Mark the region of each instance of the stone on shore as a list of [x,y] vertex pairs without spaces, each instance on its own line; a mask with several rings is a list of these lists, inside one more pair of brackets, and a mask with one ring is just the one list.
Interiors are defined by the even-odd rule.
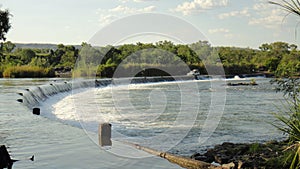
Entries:
[[[260,143],[248,143],[240,144],[226,142],[220,145],[217,145],[213,148],[207,150],[204,154],[196,153],[191,156],[192,159],[203,161],[209,163],[218,163],[223,167],[230,168],[241,168],[245,169],[264,168],[287,168],[286,164],[283,164],[282,160],[284,156],[284,149],[286,149],[286,142],[282,142],[272,141],[264,144]],[[234,167],[233,166],[234,163]]]

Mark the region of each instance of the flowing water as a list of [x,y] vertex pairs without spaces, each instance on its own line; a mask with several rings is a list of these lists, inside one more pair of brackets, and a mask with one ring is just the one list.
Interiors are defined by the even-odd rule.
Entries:
[[[166,151],[185,156],[189,156],[196,152],[201,152],[214,145],[224,142],[263,142],[274,139],[279,140],[285,137],[270,124],[276,120],[270,113],[278,111],[277,107],[282,104],[282,94],[275,92],[268,79],[257,78],[258,86],[226,86],[227,81],[221,80],[164,82],[141,84],[123,84],[111,85],[109,80],[103,81],[95,87],[95,80],[49,79],[0,79],[1,94],[0,101],[0,143],[8,146],[12,158],[22,160],[14,164],[13,168],[95,168],[178,168],[178,167],[156,157],[138,158],[139,154],[132,150],[124,149],[124,142],[133,142],[162,151]],[[112,124],[112,134],[113,148],[102,149],[97,146],[97,135],[98,125],[102,122],[108,122]],[[41,116],[32,115],[31,111],[33,107],[41,107]],[[35,162],[25,160],[32,155],[35,155]],[[17,99],[22,99],[23,103],[18,102]],[[238,83],[241,79],[232,81]],[[116,144],[118,149],[113,149]]]
[[[46,118],[46,114],[51,114],[56,112],[46,112],[42,109],[42,116],[36,116],[31,113],[31,107],[43,105],[52,106],[50,101],[54,102],[53,98],[62,99],[71,95],[70,88],[90,87],[91,83],[87,82],[75,83],[72,86],[65,82],[71,79],[0,79],[1,94],[0,101],[0,144],[6,145],[13,159],[21,160],[12,165],[14,169],[34,169],[38,168],[49,169],[65,168],[80,169],[85,168],[92,169],[109,168],[113,169],[118,168],[179,168],[179,167],[157,157],[152,157],[140,159],[120,157],[101,149],[93,142],[88,138],[86,133],[81,128],[72,126],[61,120],[52,118]],[[28,160],[33,154],[35,157],[35,161]],[[23,103],[19,103],[17,99],[23,99]],[[23,96],[17,94],[21,92]],[[64,93],[58,93],[65,91]],[[77,91],[80,92],[79,88]]]
[[[258,78],[256,80],[259,86],[233,86],[227,87],[225,80],[189,81],[184,81],[157,83],[119,85],[111,85],[99,87],[94,87],[79,91],[75,90],[72,94],[62,95],[56,95],[40,105],[41,109],[45,112],[43,116],[77,128],[82,128],[86,133],[87,138],[96,144],[98,141],[94,134],[97,133],[99,123],[104,122],[108,122],[112,124],[113,128],[113,140],[136,143],[144,146],[185,156],[189,156],[196,152],[201,152],[210,147],[225,142],[262,142],[273,140],[283,139],[285,137],[271,125],[276,120],[270,112],[277,112],[283,100],[281,94],[276,92],[269,82],[270,79]],[[127,152],[114,152],[116,155],[125,156]],[[241,79],[236,80],[232,79],[234,83],[242,81]]]

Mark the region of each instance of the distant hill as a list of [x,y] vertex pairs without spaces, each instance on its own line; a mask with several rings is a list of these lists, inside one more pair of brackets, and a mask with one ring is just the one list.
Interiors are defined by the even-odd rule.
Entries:
[[[56,50],[57,48],[57,44],[50,44],[34,43],[14,43],[16,46],[16,48],[24,48],[39,49],[51,49]],[[79,49],[82,47],[79,45],[72,45],[76,47],[75,48]]]

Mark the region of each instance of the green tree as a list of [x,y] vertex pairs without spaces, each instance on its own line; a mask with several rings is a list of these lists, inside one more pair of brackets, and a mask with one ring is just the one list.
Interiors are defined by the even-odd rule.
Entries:
[[22,49],[18,54],[20,55],[20,59],[23,63],[25,65],[29,63],[29,61],[30,63],[32,59],[36,57],[36,56],[35,52],[31,49]]
[[4,53],[11,53],[16,46],[16,45],[11,42],[12,41],[8,41],[4,43],[3,42],[2,49]]
[[1,25],[0,29],[1,27],[0,32],[0,41],[4,41],[6,40],[6,36],[5,38],[7,32],[8,32],[11,27],[11,25],[9,21],[11,15],[8,10],[0,10],[0,27]]
[[209,59],[209,58],[211,55],[211,53],[213,49],[209,43],[208,41],[199,41],[195,43],[192,43],[190,46],[190,47],[197,55],[197,60],[199,63],[200,59],[201,59],[205,61],[205,60]]
[[45,58],[35,57],[36,58],[32,58],[30,63],[29,64],[30,66],[34,66],[39,67],[48,68],[50,66],[49,63]]
[[6,35],[10,28],[11,28],[11,24],[10,24],[9,20],[11,16],[11,15],[8,10],[1,10],[0,8],[0,57],[2,61],[3,57],[3,41],[7,40],[6,39]]
[[187,45],[178,45],[177,48],[177,53],[178,57],[180,57],[182,61],[183,61],[188,64],[191,64],[199,62],[200,58],[199,60],[198,57],[192,49]]

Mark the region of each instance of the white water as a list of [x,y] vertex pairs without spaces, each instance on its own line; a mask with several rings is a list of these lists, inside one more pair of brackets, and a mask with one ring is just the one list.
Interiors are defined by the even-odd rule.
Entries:
[[[73,93],[55,95],[42,104],[43,115],[49,118],[63,122],[63,123],[84,129],[91,140],[97,144],[97,139],[90,132],[96,133],[100,122],[109,122],[113,124],[113,140],[135,142],[153,148],[164,151],[168,151],[184,155],[190,155],[196,151],[201,151],[208,147],[227,141],[238,142],[261,142],[273,139],[282,139],[282,134],[272,127],[269,123],[275,120],[270,112],[276,111],[273,105],[279,103],[281,99],[281,95],[275,92],[269,84],[269,79],[256,79],[260,86],[226,87],[224,80],[214,80],[214,85],[211,80],[203,81],[169,82],[146,84],[136,84],[104,87],[73,91]],[[215,113],[216,116],[210,117],[210,111],[222,110],[223,105],[225,109],[224,114]],[[226,101],[222,99],[223,89],[227,90]],[[205,135],[203,131],[213,132]],[[220,100],[214,99],[219,96]],[[216,103],[218,106],[211,106]]]

